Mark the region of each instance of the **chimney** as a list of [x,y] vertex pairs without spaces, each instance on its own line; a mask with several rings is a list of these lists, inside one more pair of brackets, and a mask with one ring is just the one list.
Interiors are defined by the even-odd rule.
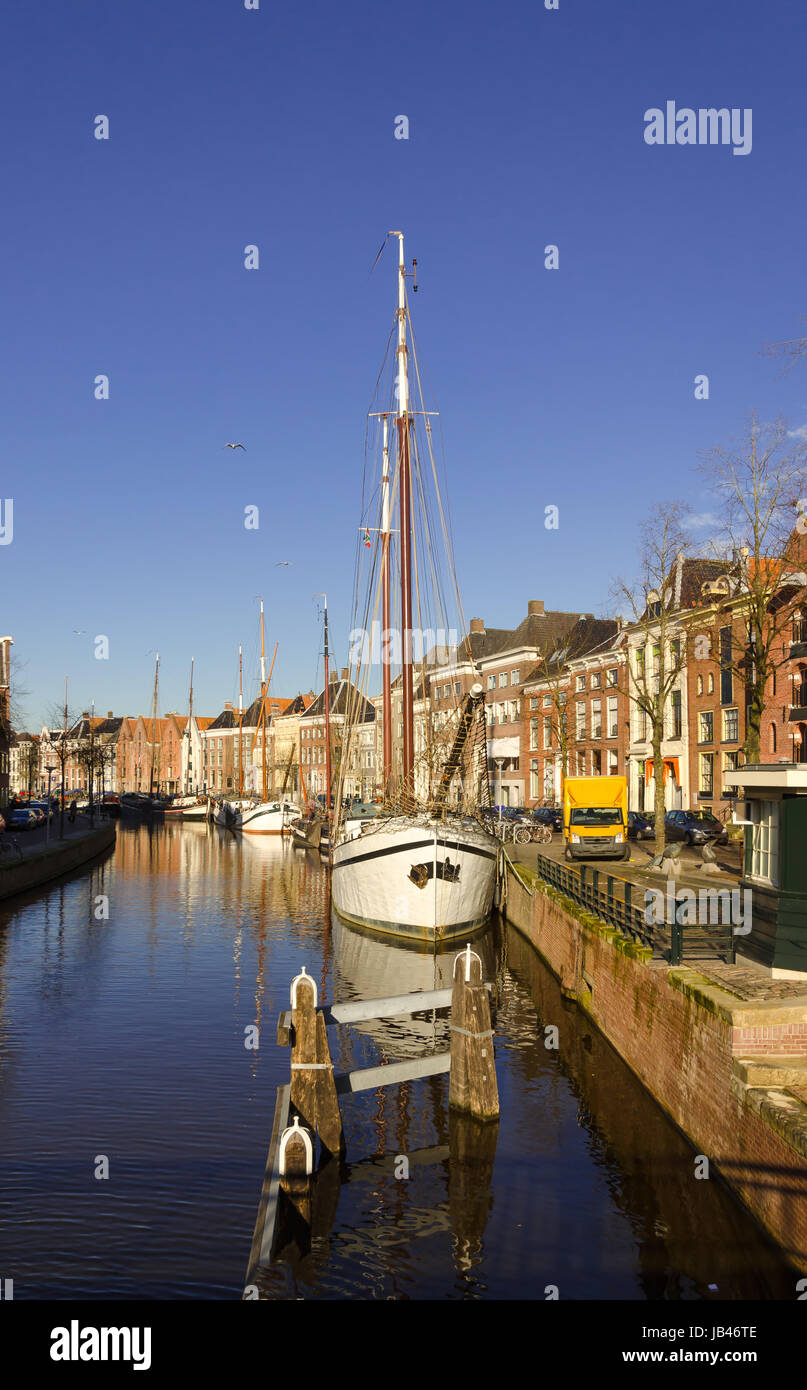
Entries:
[[89,719],[90,715],[89,716],[89,711],[82,711],[82,719]]
[[537,616],[544,616],[544,602],[541,600],[528,600],[528,616],[536,615]]
[[342,668],[340,674],[340,679],[346,682],[349,678],[349,672],[348,668]]
[[329,682],[332,684],[337,682],[339,678],[335,670],[329,673]]
[[113,716],[113,712],[114,711],[110,710],[107,713],[107,719],[111,719],[115,716]]
[[480,618],[473,618],[470,620],[469,631],[471,633],[484,633],[485,631],[484,619]]

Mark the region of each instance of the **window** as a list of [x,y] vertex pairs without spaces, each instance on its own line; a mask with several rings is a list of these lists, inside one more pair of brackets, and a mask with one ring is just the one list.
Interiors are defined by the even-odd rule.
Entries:
[[607,703],[608,738],[611,739],[618,737],[618,702],[617,697],[609,697]]
[[732,650],[732,631],[730,627],[721,628],[719,636],[720,654],[720,696],[721,704],[731,704],[733,697]]
[[738,708],[723,710],[723,741],[733,742],[737,741],[739,737],[739,727]]
[[618,774],[618,754],[616,750],[608,750],[608,776],[614,776]]
[[543,706],[548,708],[551,704],[551,694],[548,693],[543,695]]
[[584,749],[577,752],[577,776],[586,776],[586,755]]
[[488,675],[488,681],[487,686],[488,690],[492,690],[496,688],[496,679],[495,675]]
[[586,682],[584,673],[576,676],[576,690],[579,692],[584,691]]
[[750,817],[752,822],[751,877],[763,879],[773,884],[778,884],[778,856],[779,806],[777,802],[755,800],[750,803]]
[[714,677],[714,673],[709,673],[708,678],[708,687],[707,685],[708,694],[713,694],[715,688]]
[[540,796],[539,784],[538,760],[531,760],[530,765],[530,799],[537,800]]
[[529,706],[530,710],[534,710],[538,708],[538,696],[531,696],[529,702]]
[[698,695],[702,695],[704,690],[704,686],[703,679],[702,675],[698,675],[697,680],[696,689]]
[[675,739],[681,738],[682,732],[682,721],[681,692],[678,688],[671,692],[671,737]]
[[596,749],[592,751],[592,775],[602,775],[602,755],[600,750]]
[[460,695],[462,690],[461,682],[456,682],[454,686],[454,691],[455,695]]
[[724,754],[724,772],[733,772],[737,771],[740,765],[738,752],[728,752]]
[[545,718],[543,726],[543,745],[545,749],[552,747],[552,722],[550,718]]
[[586,707],[585,702],[578,702],[576,706],[576,735],[577,741],[586,737]]
[[601,686],[601,673],[595,671],[591,676],[591,689],[599,689]]
[[709,711],[704,711],[699,714],[699,732],[698,739],[699,743],[711,743],[713,740],[713,712]]
[[777,733],[775,724],[771,723],[769,727],[769,751],[774,754],[777,750]]
[[598,739],[602,737],[601,698],[596,698],[591,700],[591,738]]
[[700,786],[699,791],[701,796],[707,796],[711,797],[713,794],[713,778],[714,754],[699,754],[700,774]]
[[507,686],[507,673],[505,672],[499,674],[499,687],[501,688]]
[[608,686],[613,687],[617,686],[618,674],[618,668],[610,668],[606,674],[606,682]]
[[519,684],[520,680],[520,669],[516,668],[510,672],[510,684],[511,686]]

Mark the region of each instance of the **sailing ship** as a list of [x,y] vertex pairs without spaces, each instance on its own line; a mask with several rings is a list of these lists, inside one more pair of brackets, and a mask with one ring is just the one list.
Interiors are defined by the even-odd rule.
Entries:
[[[422,658],[416,680],[421,712],[416,754],[414,628],[430,629],[423,610],[427,592],[443,611],[444,581],[439,579],[426,500],[430,477],[436,482],[429,413],[410,404],[409,329],[403,233],[387,234],[399,238],[395,407],[378,413],[383,430],[380,507],[371,577],[379,572],[384,633],[382,659],[383,764],[382,779],[383,803],[374,817],[350,823],[337,795],[332,832],[332,902],[340,918],[377,932],[434,944],[463,936],[486,921],[493,905],[499,846],[482,821],[480,808],[490,803],[486,756],[484,698],[481,685],[475,682],[456,706],[453,723],[439,729],[429,721],[430,693],[428,655]],[[392,693],[392,612],[393,488],[397,497],[397,539],[399,594],[400,674],[395,680],[401,720]],[[367,631],[378,601],[369,584],[364,616],[357,613],[354,629]],[[346,718],[340,767],[344,776],[353,729]],[[395,420],[393,476],[390,472],[389,418]],[[452,662],[449,652],[432,651],[433,666]],[[449,535],[439,492],[436,497],[443,537]],[[393,760],[393,723],[400,724],[400,746]],[[357,660],[357,672],[369,673],[366,649]],[[417,419],[424,420],[425,451],[418,445]],[[423,562],[415,585],[416,542]],[[371,549],[370,528],[365,524],[363,543]],[[419,391],[419,373],[412,340],[415,377]]]

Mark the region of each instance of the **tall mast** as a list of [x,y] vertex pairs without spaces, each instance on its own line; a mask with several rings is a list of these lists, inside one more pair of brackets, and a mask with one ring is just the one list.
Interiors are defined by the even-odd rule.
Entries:
[[[189,756],[192,750],[192,731],[193,707],[193,687],[194,659],[192,656],[191,667],[189,697],[188,743]],[[186,767],[186,784],[185,791],[187,795],[190,791],[190,779],[189,775],[190,755]]]
[[328,622],[327,617],[327,594],[322,594],[324,602],[324,669],[325,689],[324,694],[325,716],[325,735],[326,749],[325,753],[326,773],[326,812],[330,814],[331,786],[331,757],[330,734],[330,692]]
[[399,242],[397,383],[398,389],[397,429],[400,476],[400,568],[401,590],[402,688],[402,761],[403,797],[405,801],[414,798],[414,714],[412,656],[411,488],[410,451],[410,429],[406,331],[406,300],[403,232],[396,232]]
[[243,709],[242,678],[242,647],[239,643],[239,710],[238,733],[238,775],[239,797],[243,797],[243,760],[242,756],[243,752],[242,733]]
[[262,751],[262,773],[263,783],[262,787],[263,801],[267,802],[267,776],[266,753],[267,728],[266,713],[266,676],[264,638],[264,605],[261,597],[260,605],[261,653],[261,718],[263,722]]
[[153,794],[155,752],[157,733],[157,718],[158,684],[159,654],[157,651],[155,666],[155,674],[153,695],[151,755],[150,779],[149,794]]
[[382,643],[382,712],[383,722],[382,791],[386,795],[390,782],[392,767],[392,731],[391,676],[389,653],[391,616],[390,610],[390,491],[388,428],[388,418],[386,413],[383,418],[382,514],[382,622],[383,626]]

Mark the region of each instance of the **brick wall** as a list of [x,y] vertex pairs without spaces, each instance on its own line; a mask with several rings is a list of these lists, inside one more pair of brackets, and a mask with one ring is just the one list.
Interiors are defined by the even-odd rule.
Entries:
[[[690,969],[671,970],[648,962],[649,953],[587,914],[580,922],[551,897],[526,889],[510,872],[504,913],[509,921],[530,940],[559,979],[564,993],[575,998],[671,1118],[721,1171],[751,1211],[781,1244],[786,1246],[800,1268],[807,1269],[807,1160],[737,1091],[733,1059],[762,1054],[807,1055],[807,1006],[764,1006],[771,1021],[759,1022],[760,1006],[748,1005],[713,987]],[[787,1182],[776,1180],[786,1169]]]

